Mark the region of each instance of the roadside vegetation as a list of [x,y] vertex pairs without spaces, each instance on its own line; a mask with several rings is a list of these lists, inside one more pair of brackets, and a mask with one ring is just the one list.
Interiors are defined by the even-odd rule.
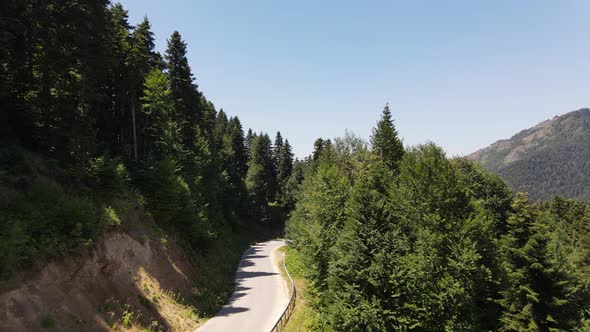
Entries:
[[532,203],[525,192],[514,194],[498,176],[465,159],[448,159],[441,148],[432,143],[402,149],[387,105],[372,135],[371,146],[350,134],[329,144],[316,144],[315,156],[307,162],[296,206],[287,225],[287,236],[292,246],[288,257],[296,275],[304,276],[307,308],[295,315],[293,329],[308,325],[315,331],[588,331],[590,308],[588,263],[590,236],[590,207],[583,202],[557,197],[548,202]]
[[284,330],[286,332],[308,332],[320,330],[319,325],[321,321],[309,303],[310,299],[308,293],[308,280],[305,275],[306,271],[303,261],[299,252],[288,246],[281,249],[285,253],[286,265],[293,279],[296,289],[296,304],[292,314],[287,323]]

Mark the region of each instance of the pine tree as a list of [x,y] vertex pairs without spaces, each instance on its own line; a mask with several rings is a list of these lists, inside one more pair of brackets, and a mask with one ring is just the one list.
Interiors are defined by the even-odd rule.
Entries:
[[228,122],[229,124],[228,118],[225,112],[221,109],[217,114],[215,122],[215,125],[213,134],[214,138],[214,146],[221,151],[223,147],[224,136],[226,135],[226,131],[228,127]]
[[159,55],[154,50],[154,37],[151,31],[151,26],[146,16],[144,19],[135,29],[131,35],[131,49],[129,54],[130,78],[130,86],[129,90],[131,101],[132,128],[134,139],[134,155],[138,154],[139,158],[143,158],[148,152],[144,142],[140,139],[140,135],[144,137],[147,123],[147,119],[141,116],[146,113],[139,112],[138,107],[140,106],[138,102],[143,96],[143,85],[150,71],[159,67]]
[[384,160],[385,164],[395,173],[397,173],[399,169],[399,164],[403,156],[404,152],[403,144],[399,138],[391,116],[391,112],[388,104],[386,104],[383,110],[382,118],[378,121],[376,129],[374,128],[371,140],[373,151]]
[[248,217],[248,212],[249,204],[245,181],[247,169],[247,157],[244,144],[243,130],[240,122],[237,117],[231,117],[227,123],[225,133],[223,137],[223,174],[226,176],[225,189],[223,196],[226,219],[230,220],[243,219]]
[[242,180],[246,177],[248,158],[247,148],[246,148],[243,130],[241,123],[238,117],[231,117],[228,124],[227,135],[228,149],[229,147],[231,158],[230,158],[232,166],[236,169],[237,173]]
[[252,142],[254,138],[256,135],[250,127],[245,138],[245,147],[248,155],[248,159],[250,159],[250,154]]
[[302,193],[290,220],[287,225],[286,230],[288,236],[293,242],[294,247],[302,250],[309,268],[309,277],[313,286],[314,301],[324,303],[328,300],[324,296],[328,286],[329,267],[332,260],[332,247],[341,234],[346,217],[345,208],[351,185],[349,180],[336,164],[326,160],[321,160],[317,166],[317,171],[311,176],[305,179],[302,185]]
[[170,79],[171,89],[175,104],[175,112],[173,119],[180,125],[183,145],[190,150],[194,150],[194,139],[199,121],[202,117],[201,102],[201,95],[197,89],[198,87],[194,82],[194,78],[188,63],[186,44],[182,39],[178,31],[174,31],[168,41],[168,46],[165,57],[167,61],[166,65]]
[[251,156],[248,165],[248,172],[246,178],[246,183],[255,211],[255,217],[262,219],[264,222],[270,218],[268,210],[268,203],[274,201],[276,197],[276,173],[275,164],[273,158],[272,147],[270,137],[266,134],[262,133],[253,138],[251,148]]
[[277,176],[277,180],[278,190],[281,202],[285,203],[286,199],[285,194],[287,182],[291,176],[293,167],[293,155],[291,147],[288,140],[286,140],[279,151],[278,159]]
[[130,63],[131,38],[129,32],[131,27],[128,21],[128,15],[121,5],[117,4],[107,9],[107,15],[109,23],[106,28],[104,40],[104,47],[109,50],[110,55],[106,64],[105,72],[107,77],[104,89],[104,102],[100,111],[95,115],[97,132],[97,139],[101,152],[122,156],[124,160],[130,160],[134,158],[133,118],[130,107],[132,101],[130,91],[137,89],[143,90],[143,85],[135,86],[132,77],[134,77]]
[[275,162],[276,168],[278,169],[283,146],[284,144],[283,138],[280,132],[281,131],[277,131],[274,142],[273,151],[273,155]]
[[329,287],[325,296],[329,301],[326,309],[332,317],[333,323],[337,330],[356,331],[392,331],[394,326],[401,331],[408,328],[411,324],[403,314],[404,287],[400,285],[400,274],[390,280],[389,275],[403,269],[395,264],[400,262],[396,256],[400,254],[400,248],[407,244],[397,234],[392,214],[387,207],[388,186],[392,184],[393,175],[380,160],[367,161],[357,177],[346,204],[346,220],[332,251],[333,259],[330,265],[328,281]]
[[326,139],[318,138],[314,143],[314,150],[312,154],[312,160],[314,161],[318,161],[322,154],[325,150],[331,150],[332,148],[332,143],[330,139]]
[[154,50],[155,44],[154,35],[151,29],[151,25],[147,17],[144,17],[143,21],[136,27],[131,35],[131,56],[139,76],[139,80],[141,81],[141,77],[147,75],[151,69],[155,69],[155,68],[163,70],[161,55]]
[[518,193],[512,205],[514,212],[509,216],[507,233],[502,239],[506,258],[507,286],[502,295],[500,303],[505,309],[501,318],[502,325],[500,331],[572,331],[572,317],[567,316],[573,311],[568,310],[568,300],[565,291],[567,281],[562,274],[551,266],[547,246],[549,239],[542,227],[537,221],[538,213],[528,200],[528,194]]
[[143,139],[146,151],[151,151],[145,157],[155,157],[155,159],[161,159],[167,156],[176,156],[181,148],[180,136],[178,124],[172,120],[172,115],[174,108],[174,104],[167,75],[158,69],[153,69],[146,78],[145,87],[141,100],[142,104],[141,110],[146,123]]

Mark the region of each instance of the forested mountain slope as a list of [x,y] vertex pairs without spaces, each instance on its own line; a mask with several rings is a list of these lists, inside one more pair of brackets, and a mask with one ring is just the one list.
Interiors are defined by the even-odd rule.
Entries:
[[527,191],[532,199],[549,199],[555,195],[586,200],[590,200],[590,109],[581,109],[543,122],[529,129],[523,130],[509,139],[499,141],[468,156],[468,158],[479,163],[488,170],[497,173],[516,191]]
[[[266,133],[245,132],[240,119],[215,106],[200,90],[187,58],[187,45],[178,31],[171,32],[163,55],[154,49],[155,40],[148,17],[139,22],[130,22],[124,6],[106,1],[57,1],[9,0],[0,2],[0,181],[0,298],[11,299],[12,292],[43,278],[43,272],[53,265],[71,262],[82,269],[53,269],[53,281],[72,279],[72,285],[24,294],[19,303],[26,303],[29,295],[36,301],[22,310],[0,308],[0,329],[4,331],[37,330],[47,326],[62,331],[76,330],[63,318],[71,305],[73,315],[83,320],[98,314],[107,298],[113,297],[120,304],[119,317],[108,322],[104,330],[135,326],[150,331],[191,329],[198,320],[214,313],[224,304],[231,291],[235,266],[245,245],[281,227],[293,203],[289,188],[297,185],[300,177],[292,178],[293,156],[289,142],[277,132],[274,140]],[[179,250],[198,273],[188,273],[183,295],[191,307],[183,315],[194,321],[188,325],[167,324],[160,297],[146,291],[136,276],[142,268],[149,274],[157,267],[148,259],[136,259],[142,264],[128,264],[127,257],[109,257],[101,245],[122,247],[120,251],[130,256],[143,254],[166,255],[167,243]],[[101,293],[75,290],[80,270]],[[126,216],[130,208],[146,210],[145,217],[132,224]],[[135,227],[158,230],[147,239],[132,236]],[[152,273],[152,282],[173,291],[164,274]],[[152,327],[146,313],[139,320],[134,315],[141,310],[149,311],[157,325]],[[103,263],[123,265],[102,271]],[[77,308],[88,305],[86,312],[77,316]],[[180,261],[172,259],[164,264],[175,265]],[[102,260],[100,269],[91,259]],[[111,279],[108,273],[124,274]],[[131,279],[139,289],[129,288]],[[88,260],[91,268],[84,270]]]

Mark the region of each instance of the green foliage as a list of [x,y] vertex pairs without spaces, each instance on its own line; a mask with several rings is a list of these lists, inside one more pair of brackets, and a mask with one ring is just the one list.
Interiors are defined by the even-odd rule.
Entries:
[[130,176],[124,164],[122,164],[118,159],[110,159],[103,157],[98,157],[90,160],[84,174],[86,179],[86,184],[98,193],[102,195],[110,195],[120,193],[127,189],[130,183]]
[[145,170],[141,181],[146,198],[147,206],[157,220],[165,224],[175,227],[185,236],[187,240],[196,245],[202,245],[202,240],[206,239],[210,236],[206,216],[205,207],[197,204],[198,202],[194,201],[191,191],[188,185],[180,175],[180,166],[170,157],[155,162],[152,166]]
[[[463,159],[448,160],[442,149],[431,143],[404,150],[387,104],[374,130],[369,151],[366,142],[350,134],[335,140],[317,138],[311,157],[294,161],[289,142],[278,132],[273,144],[267,134],[249,131],[245,138],[239,119],[219,110],[199,91],[187,59],[187,46],[177,31],[171,35],[164,59],[156,52],[148,19],[133,27],[123,6],[106,2],[50,1],[39,3],[27,0],[2,5],[13,24],[2,24],[0,59],[0,124],[3,145],[0,151],[0,276],[5,277],[38,261],[85,250],[108,228],[121,225],[120,207],[115,199],[144,195],[147,207],[158,223],[177,233],[191,258],[204,268],[194,284],[202,291],[194,297],[205,315],[215,313],[229,296],[236,264],[250,237],[243,234],[263,232],[251,220],[273,225],[292,212],[286,230],[299,259],[293,273],[306,276],[318,329],[344,331],[469,331],[491,330],[587,331],[589,326],[590,210],[585,203],[559,198],[550,203],[533,204],[520,194],[514,200],[508,187],[496,176]],[[530,189],[536,199],[558,194],[588,199],[588,137],[588,109],[552,121],[550,135],[538,128],[518,134],[509,143],[513,149],[481,152],[483,166],[497,170],[514,188]],[[128,307],[121,321],[128,328],[136,317]],[[504,165],[510,150],[526,151]],[[25,146],[32,154],[10,146]]]
[[553,200],[542,212],[546,218],[548,226],[552,231],[552,246],[554,251],[558,251],[558,254],[567,257],[568,263],[572,265],[587,278],[590,277],[590,241],[587,240],[590,238],[590,205],[577,201],[556,196]]
[[454,165],[456,166],[461,176],[460,179],[461,183],[467,190],[470,197],[478,204],[482,205],[492,215],[495,222],[494,228],[498,231],[499,235],[505,232],[508,215],[511,211],[512,193],[508,186],[502,180],[499,176],[486,171],[480,166],[464,158],[458,158],[453,160]]
[[392,120],[389,104],[386,104],[384,108],[382,117],[378,123],[376,128],[374,128],[372,137],[371,138],[371,143],[373,152],[382,158],[384,162],[394,173],[398,173],[399,164],[404,153],[404,148],[402,143],[398,136],[398,134]]
[[34,260],[46,258],[78,251],[88,247],[101,233],[106,223],[105,211],[86,197],[67,193],[57,183],[44,179],[39,179],[32,182],[28,191],[22,191],[5,188],[1,191],[0,204],[3,208],[3,212],[0,216],[0,232],[2,241],[0,241],[0,275],[5,276],[21,268],[31,266]]
[[141,99],[142,103],[142,109],[146,123],[143,135],[144,149],[151,152],[152,155],[145,153],[147,157],[161,158],[164,156],[180,152],[180,129],[178,123],[173,120],[174,102],[168,77],[160,70],[154,69],[147,75],[145,83],[144,95]]
[[302,196],[286,228],[287,236],[293,241],[293,245],[304,253],[304,257],[310,260],[306,262],[312,266],[309,277],[318,295],[318,299],[322,299],[321,292],[326,291],[328,270],[331,254],[330,249],[334,244],[343,227],[345,215],[345,206],[351,185],[347,179],[336,166],[328,162],[320,163],[314,176],[305,180],[303,184]]
[[556,269],[551,260],[548,249],[549,236],[543,226],[538,221],[538,211],[529,203],[527,194],[519,193],[514,200],[513,205],[514,212],[508,220],[508,233],[502,238],[503,246],[506,257],[507,283],[500,303],[505,309],[501,317],[502,325],[500,331],[570,331],[579,323],[580,313],[572,298],[572,281],[567,270]]
[[587,247],[587,204],[557,198],[552,204],[531,205],[518,196],[514,201],[510,190],[500,179],[465,159],[448,160],[441,148],[431,143],[407,149],[396,170],[392,170],[382,156],[366,153],[362,143],[349,137],[337,140],[334,146],[326,146],[323,140],[316,141],[315,155],[296,173],[304,178],[301,186],[295,186],[298,199],[287,226],[287,235],[301,262],[298,273],[309,279],[310,302],[321,322],[315,325],[323,330],[350,331],[469,331],[584,330],[588,310]]
[[104,208],[103,216],[105,225],[112,227],[120,226],[121,225],[121,221],[115,210],[111,207],[109,206]]
[[266,222],[270,221],[270,216],[268,210],[268,202],[274,202],[276,198],[277,187],[276,166],[273,155],[270,137],[265,134],[260,134],[252,139],[250,151],[250,159],[248,163],[248,170],[245,181],[256,218]]

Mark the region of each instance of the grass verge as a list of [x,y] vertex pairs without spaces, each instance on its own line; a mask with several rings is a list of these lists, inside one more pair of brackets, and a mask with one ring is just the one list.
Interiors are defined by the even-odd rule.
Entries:
[[280,248],[280,251],[285,253],[286,264],[294,282],[296,289],[296,302],[294,310],[285,327],[284,332],[307,332],[318,331],[317,326],[318,326],[316,314],[313,309],[309,304],[308,282],[305,278],[305,267],[299,252],[288,246]]

